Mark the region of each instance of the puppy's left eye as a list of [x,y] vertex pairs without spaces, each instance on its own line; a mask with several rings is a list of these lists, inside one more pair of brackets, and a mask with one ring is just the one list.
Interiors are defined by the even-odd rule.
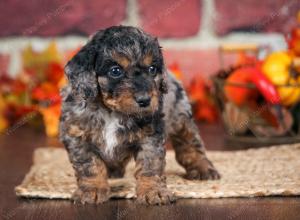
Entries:
[[154,66],[150,66],[148,69],[149,74],[153,75],[151,76],[156,76],[157,72],[157,68]]
[[113,67],[109,70],[108,75],[109,77],[117,79],[115,78],[119,78],[123,76],[124,74],[124,72],[120,67],[116,66],[114,67]]

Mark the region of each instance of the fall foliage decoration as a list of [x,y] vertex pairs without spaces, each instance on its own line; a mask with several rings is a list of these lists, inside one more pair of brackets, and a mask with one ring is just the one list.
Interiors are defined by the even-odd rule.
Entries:
[[[293,29],[286,39],[288,46],[287,50],[271,52],[261,60],[257,58],[258,52],[251,55],[248,53],[253,51],[244,51],[238,55],[236,64],[227,69],[221,70],[214,79],[215,87],[218,92],[216,95],[218,104],[222,112],[222,118],[231,136],[240,137],[251,136],[258,140],[257,137],[267,138],[272,142],[272,138],[279,137],[285,138],[292,137],[289,141],[293,140],[296,141],[300,132],[300,127],[299,122],[300,116],[299,112],[300,108],[300,62],[298,62],[300,58],[299,48],[300,42],[300,19],[298,26]],[[262,50],[263,47],[256,46]]]
[[39,52],[35,51],[31,45],[30,45],[23,50],[21,55],[22,59],[22,71],[14,78],[5,73],[6,74],[1,74],[0,79],[1,86],[0,91],[0,133],[4,132],[9,133],[11,128],[17,125],[18,123],[23,124],[27,123],[38,124],[38,120],[42,118],[44,123],[46,134],[49,136],[56,136],[58,133],[58,125],[60,113],[60,109],[61,101],[59,91],[66,83],[63,67],[68,57],[58,51],[57,46],[55,42],[51,42],[45,50]]
[[[211,80],[203,78],[201,72],[192,79],[190,83],[184,86],[193,108],[193,113],[194,118],[198,121],[202,121],[210,123],[215,123],[218,119],[218,115],[216,106],[214,102],[213,96],[211,91],[212,85]],[[178,80],[183,80],[184,76],[183,72],[180,69],[178,63],[174,63],[168,67]]]
[[[36,52],[31,45],[30,45],[23,50],[21,55],[22,59],[22,71],[16,77],[12,77],[5,73],[0,75],[0,81],[1,85],[0,92],[0,133],[10,133],[15,126],[21,125],[28,123],[35,125],[39,125],[44,124],[46,134],[51,137],[57,136],[60,113],[61,101],[59,91],[66,83],[63,67],[66,62],[79,50],[78,48],[72,51],[68,51],[63,54],[58,51],[56,43],[52,41],[44,51]],[[201,77],[194,79],[191,84],[186,87],[192,101],[195,112],[195,117],[199,120],[210,122],[216,121],[217,117],[217,112],[212,100],[209,83]],[[174,63],[170,68],[175,77],[182,81],[184,76],[177,63]]]

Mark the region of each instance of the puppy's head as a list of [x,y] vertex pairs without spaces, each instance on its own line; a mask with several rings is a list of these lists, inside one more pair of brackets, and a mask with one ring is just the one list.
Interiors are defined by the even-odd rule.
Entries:
[[159,109],[162,98],[162,94],[166,92],[166,83],[164,82],[165,72],[164,63],[161,50],[159,45],[157,39],[134,27],[116,26],[96,33],[93,37],[68,63],[65,69],[66,74],[72,87],[72,89],[76,96],[86,100],[100,97],[100,99],[106,107],[112,110],[129,115],[134,114],[152,114]]

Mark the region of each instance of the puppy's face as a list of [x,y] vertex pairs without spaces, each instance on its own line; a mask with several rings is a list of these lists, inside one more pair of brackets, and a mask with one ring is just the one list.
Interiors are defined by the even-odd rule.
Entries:
[[66,74],[71,84],[74,94],[85,99],[100,97],[101,102],[109,109],[128,115],[141,115],[152,114],[159,109],[162,98],[162,94],[166,92],[166,85],[164,82],[164,75],[165,69],[162,54],[157,39],[134,27],[116,26],[98,32],[68,63],[65,69]]
[[150,113],[154,112],[158,109],[159,99],[159,74],[161,74],[160,67],[150,60],[153,60],[152,55],[147,55],[143,58],[138,60],[133,60],[133,59],[116,52],[112,57],[106,60],[104,64],[97,73],[97,79],[104,104],[111,109],[129,114],[142,113]]
[[102,40],[103,45],[99,52],[101,54],[96,61],[95,70],[103,103],[110,109],[129,115],[134,114],[143,115],[152,114],[159,109],[159,101],[161,94],[161,85],[163,78],[163,60],[157,40],[137,29],[118,29],[105,34]]

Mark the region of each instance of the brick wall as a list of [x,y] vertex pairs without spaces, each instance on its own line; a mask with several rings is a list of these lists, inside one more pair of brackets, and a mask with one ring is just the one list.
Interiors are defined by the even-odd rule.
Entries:
[[55,37],[61,49],[68,49],[84,43],[89,35],[99,29],[114,25],[121,24],[139,26],[154,35],[158,36],[164,49],[167,63],[177,62],[187,74],[211,74],[219,68],[217,48],[220,43],[227,42],[243,42],[268,43],[275,49],[285,48],[284,39],[280,33],[287,33],[292,26],[296,24],[295,16],[300,7],[300,0],[172,0],[61,0],[33,0],[29,1],[17,0],[1,1],[0,10],[0,52],[11,54],[10,72],[16,72],[18,68],[18,53],[28,42],[32,42],[38,49]]

